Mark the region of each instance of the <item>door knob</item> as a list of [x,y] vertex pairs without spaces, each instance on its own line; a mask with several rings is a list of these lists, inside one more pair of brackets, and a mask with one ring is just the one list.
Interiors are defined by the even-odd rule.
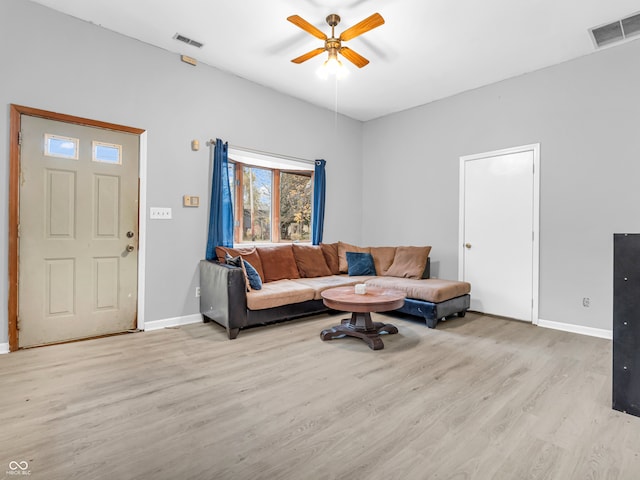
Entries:
[[134,249],[135,248],[134,245],[128,244],[130,245],[127,245],[126,249],[128,252],[132,252]]
[[128,231],[126,234],[126,235],[128,238],[132,238],[134,236],[134,232],[132,231]]
[[466,243],[465,246],[468,250],[469,249],[473,246],[469,243]]

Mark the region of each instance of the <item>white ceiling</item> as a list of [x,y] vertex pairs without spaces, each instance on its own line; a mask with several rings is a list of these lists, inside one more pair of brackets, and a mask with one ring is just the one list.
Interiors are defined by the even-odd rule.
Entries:
[[[38,3],[170,51],[191,56],[201,62],[307,101],[364,121],[416,106],[594,52],[595,48],[588,29],[640,12],[640,0],[251,0],[34,0]],[[360,70],[345,60],[350,75],[338,81],[318,79],[316,71],[327,56],[322,54],[300,65],[290,63],[291,59],[323,45],[322,41],[305,32],[285,19],[296,13],[327,34],[331,31],[325,20],[328,14],[337,12],[343,19],[336,29],[337,34],[375,12],[379,12],[387,23],[344,44],[370,60],[370,64]],[[205,44],[201,50],[173,39],[176,32]]]

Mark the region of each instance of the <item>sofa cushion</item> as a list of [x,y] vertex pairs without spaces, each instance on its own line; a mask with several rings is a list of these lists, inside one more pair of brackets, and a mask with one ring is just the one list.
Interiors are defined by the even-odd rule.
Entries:
[[338,246],[338,242],[329,244],[321,243],[320,245],[327,264],[332,274],[336,275],[340,273],[339,267]]
[[399,246],[396,250],[394,261],[386,272],[385,276],[421,279],[423,274],[431,248],[430,246],[421,247],[413,246]]
[[384,288],[399,290],[405,292],[408,298],[422,300],[434,303],[439,303],[449,299],[461,296],[469,293],[471,289],[470,283],[457,281],[438,279],[420,279],[396,278],[387,276],[370,279],[365,282],[368,285]]
[[264,282],[270,282],[278,280],[300,278],[291,243],[256,248],[260,258],[264,275]]
[[376,275],[376,271],[372,255],[369,253],[351,252],[347,251],[346,254],[348,265],[348,276],[371,275]]
[[347,251],[359,253],[370,253],[370,247],[360,247],[339,241],[338,244],[339,270],[340,273],[348,273],[348,264],[346,256]]
[[375,268],[377,275],[385,275],[387,271],[392,264],[393,263],[396,251],[396,247],[369,247],[374,260]]
[[255,247],[241,247],[235,248],[216,246],[216,254],[220,263],[225,263],[225,255],[228,254],[233,257],[242,256],[243,259],[250,263],[260,276],[262,282],[265,281],[264,273],[262,267],[262,263]]
[[332,275],[332,276],[309,278],[303,278],[291,281],[301,284],[306,285],[314,289],[315,294],[313,298],[317,300],[321,299],[321,292],[330,288],[345,286],[349,286],[364,282],[375,277],[369,276],[362,276]]
[[294,256],[297,266],[301,278],[309,278],[326,276],[330,276],[332,273],[328,266],[323,253],[321,247],[317,245],[293,244],[292,246]]
[[314,299],[315,293],[314,289],[307,285],[301,283],[297,280],[280,280],[264,283],[261,290],[253,290],[247,293],[247,307],[252,310],[260,310],[268,308],[272,308],[295,303],[298,303]]

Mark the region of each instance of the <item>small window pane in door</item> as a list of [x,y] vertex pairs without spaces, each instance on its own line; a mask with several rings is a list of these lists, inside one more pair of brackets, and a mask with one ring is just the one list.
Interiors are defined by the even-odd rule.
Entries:
[[45,134],[45,145],[44,152],[45,156],[66,158],[71,159],[78,159],[78,150],[79,140],[75,138],[61,136],[50,134]]
[[118,165],[122,164],[122,160],[121,155],[122,149],[121,145],[105,143],[96,141],[93,141],[93,161],[98,162]]

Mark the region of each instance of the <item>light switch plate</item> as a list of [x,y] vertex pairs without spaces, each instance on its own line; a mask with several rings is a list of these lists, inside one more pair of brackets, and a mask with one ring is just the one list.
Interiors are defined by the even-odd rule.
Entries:
[[199,207],[199,200],[200,200],[199,196],[184,195],[183,198],[183,206],[188,207]]
[[150,209],[150,219],[157,219],[168,220],[172,218],[172,208],[152,207]]

